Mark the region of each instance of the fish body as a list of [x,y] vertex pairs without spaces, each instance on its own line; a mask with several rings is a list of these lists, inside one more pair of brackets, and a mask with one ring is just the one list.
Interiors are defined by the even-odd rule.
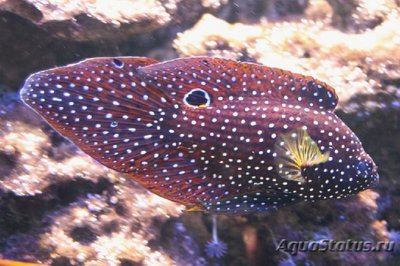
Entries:
[[342,198],[368,188],[378,180],[377,167],[369,155],[365,152],[359,139],[333,112],[339,100],[332,87],[311,77],[261,65],[217,58],[199,57],[178,59],[159,63],[152,59],[140,57],[117,57],[88,59],[73,65],[47,70],[30,75],[20,93],[23,101],[37,112],[58,131],[99,162],[112,169],[126,174],[151,191],[165,198],[199,209],[216,213],[237,214],[265,211],[301,201],[312,201],[321,199]]

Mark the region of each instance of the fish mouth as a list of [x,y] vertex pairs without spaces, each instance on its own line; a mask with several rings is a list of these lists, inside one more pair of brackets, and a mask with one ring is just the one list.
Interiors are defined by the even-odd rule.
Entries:
[[374,188],[378,186],[380,177],[378,171],[378,167],[374,164],[376,163],[372,162],[372,166],[368,173],[366,177],[369,181],[369,186],[370,188]]
[[379,179],[378,168],[374,162],[369,158],[365,158],[365,159],[360,160],[356,166],[356,174],[359,179],[364,180],[368,187],[376,187],[379,182]]
[[378,187],[376,186],[380,183],[379,182],[380,177],[377,171],[377,167],[375,166],[371,174],[371,180],[372,178],[371,187]]

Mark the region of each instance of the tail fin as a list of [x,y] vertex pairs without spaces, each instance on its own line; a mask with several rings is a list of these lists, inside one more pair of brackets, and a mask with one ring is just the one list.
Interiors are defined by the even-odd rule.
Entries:
[[27,79],[20,93],[21,99],[50,123],[55,129],[78,145],[81,149],[100,162],[108,167],[121,172],[129,172],[153,153],[160,148],[162,140],[158,124],[163,114],[163,107],[167,105],[168,95],[144,82],[138,72],[141,67],[155,63],[153,59],[138,57],[121,57],[117,58],[97,58],[85,60],[76,64],[58,68],[46,70],[32,75]]

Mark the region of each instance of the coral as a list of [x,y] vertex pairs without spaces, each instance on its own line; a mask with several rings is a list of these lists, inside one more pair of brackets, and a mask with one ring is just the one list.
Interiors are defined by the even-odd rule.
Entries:
[[219,240],[217,233],[217,219],[215,215],[212,216],[213,220],[212,239],[206,244],[205,251],[205,252],[209,258],[221,258],[226,254],[227,250],[227,245],[223,241]]

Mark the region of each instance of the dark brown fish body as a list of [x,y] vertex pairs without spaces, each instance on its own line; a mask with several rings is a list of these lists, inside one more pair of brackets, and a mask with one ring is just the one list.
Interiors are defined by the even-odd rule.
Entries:
[[228,60],[205,58],[180,59],[158,64],[147,58],[110,58],[90,59],[74,65],[41,72],[30,77],[21,92],[22,99],[40,114],[60,132],[101,163],[117,171],[126,173],[147,188],[166,198],[219,213],[246,213],[265,210],[304,200],[339,198],[359,192],[377,181],[376,165],[364,151],[358,138],[333,112],[337,102],[337,96],[331,87],[312,78],[277,69]]

